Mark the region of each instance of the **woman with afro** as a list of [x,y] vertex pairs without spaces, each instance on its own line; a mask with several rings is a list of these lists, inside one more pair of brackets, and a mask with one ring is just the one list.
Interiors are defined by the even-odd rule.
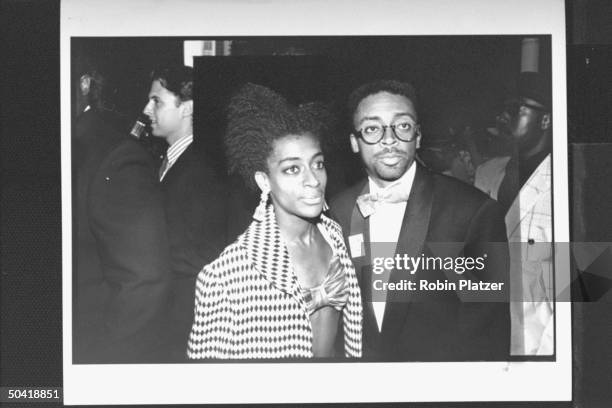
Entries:
[[361,357],[362,305],[355,271],[347,252],[339,225],[323,214],[326,206],[324,197],[327,178],[320,139],[323,128],[323,111],[313,103],[295,108],[278,94],[263,86],[247,84],[230,100],[225,140],[230,171],[239,174],[249,186],[261,190],[261,201],[254,214],[252,223],[217,259],[203,268],[198,277],[196,288],[195,317],[188,344],[188,357],[194,359],[255,359]]

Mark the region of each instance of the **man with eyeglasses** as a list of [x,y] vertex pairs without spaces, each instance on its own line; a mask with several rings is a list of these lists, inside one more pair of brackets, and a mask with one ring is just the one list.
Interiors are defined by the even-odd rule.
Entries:
[[550,81],[538,72],[523,72],[519,76],[517,96],[506,102],[504,111],[497,117],[497,127],[500,134],[513,140],[515,150],[511,156],[492,159],[477,168],[475,186],[497,198],[506,211],[505,219],[509,242],[513,243],[511,249],[511,308],[511,320],[512,326],[511,355],[553,355],[554,349],[552,239],[552,204],[551,181],[552,123]]
[[[431,172],[415,160],[422,136],[418,120],[416,94],[411,84],[390,80],[382,80],[365,84],[351,93],[348,103],[353,129],[349,139],[352,151],[360,156],[368,177],[335,197],[330,204],[332,213],[342,226],[346,242],[357,271],[363,298],[364,320],[364,357],[371,360],[400,361],[506,360],[509,352],[509,314],[504,290],[486,302],[475,293],[467,297],[450,284],[466,278],[475,281],[507,283],[508,259],[503,213],[496,203],[478,190],[452,178]],[[480,270],[460,271],[438,265],[431,268],[423,263],[429,258],[454,259],[484,256],[486,265]],[[440,283],[444,288],[431,290],[420,288],[421,281],[432,284]],[[400,283],[408,281],[407,285],[403,290]],[[491,242],[502,242],[496,245],[487,245]]]
[[533,72],[524,72],[519,76],[518,97],[511,99],[505,103],[505,109],[497,118],[497,126],[500,132],[510,137],[516,148],[516,152],[508,164],[497,194],[498,201],[506,208],[510,207],[522,187],[540,164],[550,155],[552,146],[552,123],[550,93],[541,74]]

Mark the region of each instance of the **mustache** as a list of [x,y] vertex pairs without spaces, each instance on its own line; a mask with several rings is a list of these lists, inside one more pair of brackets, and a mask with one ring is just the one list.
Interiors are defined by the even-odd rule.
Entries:
[[405,157],[407,156],[407,153],[394,147],[388,148],[390,147],[384,147],[383,150],[375,154],[375,157],[385,156],[391,154],[400,156]]

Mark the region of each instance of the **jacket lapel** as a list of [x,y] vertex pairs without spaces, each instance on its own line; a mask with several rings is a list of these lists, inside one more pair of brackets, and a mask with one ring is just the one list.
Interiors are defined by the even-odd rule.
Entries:
[[344,241],[341,232],[341,228],[329,218],[323,214],[320,215],[321,223],[318,225],[323,227],[325,236],[329,237],[329,241],[326,237],[326,239],[332,248],[334,256],[338,256],[344,269],[353,268],[355,266],[348,253],[343,247]]
[[340,200],[334,201],[330,212],[332,216],[342,227],[342,233],[346,243],[348,244],[348,238],[350,234],[351,216],[356,205],[356,201],[357,197],[365,192],[369,192],[368,187],[367,178],[353,186],[346,192],[346,196]]
[[345,214],[350,214],[350,218],[347,223],[350,227],[344,230],[345,240],[350,245],[351,241],[350,237],[362,235],[364,250],[361,256],[357,256],[353,248],[349,248],[350,254],[355,268],[357,279],[361,290],[363,314],[364,333],[368,333],[368,337],[372,339],[377,338],[379,332],[372,303],[372,275],[371,254],[369,218],[364,218],[356,204],[356,199],[360,195],[369,193],[369,183],[366,181],[353,191],[353,195],[350,201],[353,205],[352,208],[346,209]]
[[549,154],[539,165],[520,190],[517,196],[508,211],[505,218],[507,232],[512,241],[519,237],[518,241],[526,240],[526,237],[523,237],[523,231],[518,230],[524,217],[531,212],[534,206],[542,196],[542,191],[551,189],[551,157]]
[[297,279],[292,267],[287,249],[281,239],[280,231],[276,222],[273,206],[268,204],[266,211],[266,215],[263,221],[253,221],[243,236],[243,246],[246,248],[249,258],[253,263],[254,268],[273,286],[279,290],[295,298],[305,311],[306,309],[305,303],[300,293]]
[[178,175],[184,172],[182,169],[187,166],[187,163],[192,160],[193,150],[193,142],[185,150],[177,159],[173,164],[167,171],[161,183],[162,185],[171,184],[177,177],[180,178]]
[[[427,170],[417,165],[416,173],[404,215],[396,249],[396,254],[412,256],[418,256],[423,252],[426,238],[429,228],[433,198],[433,189],[431,177]],[[401,327],[408,309],[406,302],[410,299],[410,291],[389,291],[387,295],[387,300],[381,334]],[[399,282],[405,275],[406,271],[399,271],[395,269],[390,274],[389,282]]]

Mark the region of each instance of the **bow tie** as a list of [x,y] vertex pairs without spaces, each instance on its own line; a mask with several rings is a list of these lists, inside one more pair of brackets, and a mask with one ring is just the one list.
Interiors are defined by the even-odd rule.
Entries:
[[408,192],[403,183],[397,183],[377,192],[360,195],[356,202],[359,209],[365,219],[376,212],[380,204],[385,203],[393,203],[406,202],[408,199]]

